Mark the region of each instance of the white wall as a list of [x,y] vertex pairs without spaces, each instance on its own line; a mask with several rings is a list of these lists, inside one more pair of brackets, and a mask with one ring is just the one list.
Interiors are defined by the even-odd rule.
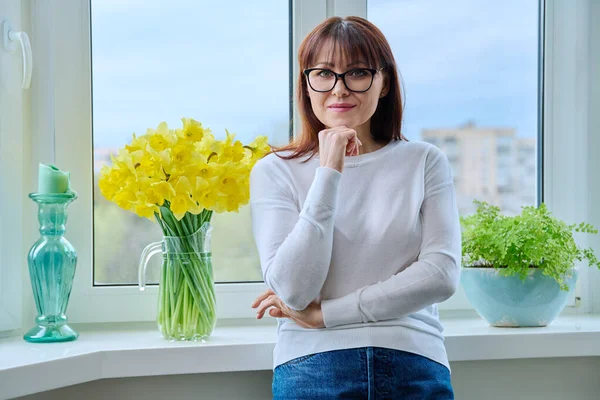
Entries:
[[[600,398],[600,357],[583,357],[577,358],[528,359],[516,360],[461,362],[452,362],[453,376],[453,383],[457,400],[566,400],[596,400]],[[75,399],[98,400],[110,399],[171,400],[189,399],[200,400],[220,400],[241,399],[246,400],[271,399],[272,371],[254,372],[226,373],[113,379],[92,382],[20,398],[24,400],[65,400]]]

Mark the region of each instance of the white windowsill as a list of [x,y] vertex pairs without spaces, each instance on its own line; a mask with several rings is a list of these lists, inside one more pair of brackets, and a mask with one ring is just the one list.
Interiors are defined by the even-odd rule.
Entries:
[[[75,342],[48,344],[30,344],[18,337],[0,339],[0,398],[10,398],[100,379],[143,376],[238,371],[272,370],[272,354],[276,337],[274,320],[258,321],[251,324],[226,326],[222,324],[217,327],[207,343],[168,342],[162,338],[153,323],[107,325],[103,324],[75,325],[81,336]],[[600,356],[600,315],[560,316],[547,328],[492,328],[479,318],[460,318],[444,319],[446,345],[450,361],[591,356]]]

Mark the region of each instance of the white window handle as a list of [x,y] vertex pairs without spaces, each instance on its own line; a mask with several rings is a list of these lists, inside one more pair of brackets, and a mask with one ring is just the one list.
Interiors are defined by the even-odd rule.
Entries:
[[3,22],[3,39],[4,49],[7,51],[12,52],[16,51],[18,46],[20,45],[23,61],[23,75],[22,88],[27,90],[30,86],[32,74],[32,52],[30,42],[28,36],[25,32],[11,30],[8,20]]

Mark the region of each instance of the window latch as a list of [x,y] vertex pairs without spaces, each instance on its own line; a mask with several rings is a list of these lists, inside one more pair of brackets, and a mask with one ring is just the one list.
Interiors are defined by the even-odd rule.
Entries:
[[16,31],[12,30],[8,21],[4,21],[2,25],[3,39],[3,45],[5,50],[9,52],[16,52],[20,46],[22,57],[23,73],[22,88],[27,90],[30,86],[32,74],[32,53],[31,46],[28,35],[23,31]]

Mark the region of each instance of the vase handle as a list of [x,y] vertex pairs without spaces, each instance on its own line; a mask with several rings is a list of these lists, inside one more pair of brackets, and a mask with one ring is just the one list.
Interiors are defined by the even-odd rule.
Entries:
[[146,286],[146,271],[147,265],[151,257],[154,255],[162,252],[163,245],[163,241],[152,243],[145,247],[141,254],[140,258],[138,276],[138,282],[140,291],[144,291]]

